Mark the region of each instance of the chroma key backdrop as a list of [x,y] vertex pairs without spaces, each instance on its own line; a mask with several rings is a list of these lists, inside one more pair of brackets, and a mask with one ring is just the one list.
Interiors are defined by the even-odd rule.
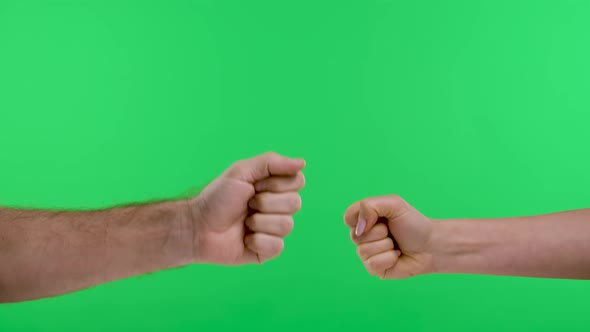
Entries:
[[270,150],[307,159],[307,186],[302,192],[303,206],[281,257],[261,266],[228,267],[196,265],[121,280],[63,296],[23,303],[0,305],[0,331],[54,332],[83,331],[392,331],[590,331],[590,281],[581,281],[458,275],[431,275],[396,281],[383,281],[369,275],[357,257],[341,215],[349,204],[364,197],[398,193],[430,217],[441,218],[519,216],[590,207],[590,1],[550,1],[401,1],[395,0],[255,1],[172,0],[166,1],[0,0],[0,206],[15,207],[87,209],[176,197],[191,188],[202,188],[234,161]]

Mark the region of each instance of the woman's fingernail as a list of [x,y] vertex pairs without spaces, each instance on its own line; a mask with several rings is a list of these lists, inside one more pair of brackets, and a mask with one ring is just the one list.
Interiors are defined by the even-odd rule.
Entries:
[[356,227],[355,232],[356,236],[360,236],[363,232],[366,226],[366,221],[363,219],[359,219]]
[[401,256],[401,251],[399,250],[395,250],[395,251],[397,255],[397,256]]

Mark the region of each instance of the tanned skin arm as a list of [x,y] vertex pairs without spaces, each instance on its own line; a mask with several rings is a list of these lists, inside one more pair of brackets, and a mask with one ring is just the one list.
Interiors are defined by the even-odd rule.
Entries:
[[172,201],[93,211],[78,212],[27,210],[0,208],[0,302],[16,302],[48,297],[71,292],[114,280],[193,263],[228,265],[259,264],[279,256],[284,249],[284,238],[293,230],[293,215],[301,208],[301,198],[298,193],[305,183],[302,171],[306,162],[301,159],[291,159],[272,152],[236,162],[207,186],[196,197],[185,200]]
[[125,207],[97,211],[75,212],[66,212],[31,210],[0,209],[0,286],[0,302],[12,302],[56,295],[127,277],[193,263],[192,217],[187,201],[175,201]]

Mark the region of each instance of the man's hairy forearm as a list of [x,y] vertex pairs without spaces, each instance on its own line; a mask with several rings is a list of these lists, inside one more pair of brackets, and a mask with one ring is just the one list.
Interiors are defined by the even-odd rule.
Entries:
[[590,279],[590,209],[531,217],[479,220],[444,220],[436,221],[435,231],[431,243],[436,273],[467,273],[557,278]]
[[190,264],[193,259],[193,247],[192,218],[186,201],[175,201],[125,207],[106,210],[81,212],[68,212],[4,209],[0,209],[0,302],[14,302],[58,295],[114,280],[168,268]]

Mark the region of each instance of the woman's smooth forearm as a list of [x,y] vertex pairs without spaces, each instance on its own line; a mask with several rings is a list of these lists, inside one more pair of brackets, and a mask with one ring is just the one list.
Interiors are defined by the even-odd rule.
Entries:
[[433,234],[430,243],[434,273],[455,273],[542,277],[551,278],[590,279],[590,209],[585,209],[531,217],[496,219],[474,219],[436,220]]
[[186,201],[176,201],[133,206],[99,211],[77,212],[61,212],[7,209],[0,209],[0,302],[15,302],[57,295],[85,288],[110,281],[163,269],[190,264],[193,259],[193,243],[192,220]]

